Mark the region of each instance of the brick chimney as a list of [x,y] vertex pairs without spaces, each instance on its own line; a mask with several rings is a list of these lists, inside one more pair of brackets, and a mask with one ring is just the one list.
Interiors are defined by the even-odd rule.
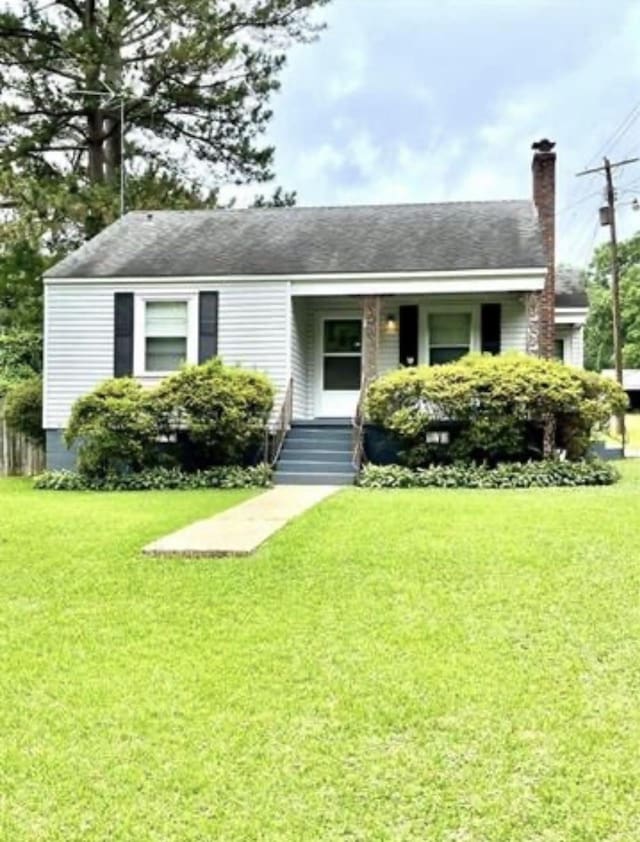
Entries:
[[537,210],[543,241],[543,245],[547,268],[545,286],[540,297],[538,319],[539,317],[539,355],[550,359],[554,354],[555,326],[555,205],[556,183],[556,155],[554,151],[555,143],[545,138],[532,144],[534,152],[532,164],[533,184],[533,200]]

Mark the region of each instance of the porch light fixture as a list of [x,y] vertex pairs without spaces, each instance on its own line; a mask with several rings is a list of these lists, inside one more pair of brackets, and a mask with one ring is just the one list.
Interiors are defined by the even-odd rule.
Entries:
[[395,335],[398,331],[398,327],[397,320],[394,314],[388,314],[385,325],[385,333],[388,335]]

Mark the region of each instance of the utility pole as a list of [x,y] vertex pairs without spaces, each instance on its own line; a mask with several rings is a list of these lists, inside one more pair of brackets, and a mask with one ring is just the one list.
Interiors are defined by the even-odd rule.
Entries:
[[[606,192],[608,212],[608,223],[610,234],[611,273],[612,304],[614,351],[614,363],[616,379],[619,384],[623,384],[622,338],[619,269],[615,209],[615,195],[610,160],[605,156],[604,161],[604,169],[606,181]],[[620,431],[624,437],[624,427]]]
[[[608,157],[603,157],[603,166],[585,170],[576,175],[581,176],[594,173],[604,172],[606,181],[606,197],[607,205],[600,209],[600,215],[601,225],[610,227],[611,282],[614,358],[615,376],[619,385],[623,387],[623,342],[621,318],[620,287],[618,252],[616,228],[616,199],[612,173],[613,169],[640,161],[638,157],[623,160],[612,164]],[[625,445],[626,430],[624,411],[617,418],[618,430],[622,440],[623,454]]]

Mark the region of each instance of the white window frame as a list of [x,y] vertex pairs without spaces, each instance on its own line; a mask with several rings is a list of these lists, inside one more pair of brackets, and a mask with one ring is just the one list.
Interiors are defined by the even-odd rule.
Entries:
[[481,348],[480,325],[480,304],[470,303],[462,304],[427,304],[420,307],[420,359],[424,361],[424,365],[431,365],[430,354],[429,317],[433,315],[446,314],[464,314],[470,316],[470,338],[469,353],[479,352]]
[[160,371],[146,371],[146,340],[145,319],[147,303],[164,302],[187,303],[187,351],[186,362],[192,364],[198,363],[198,292],[179,292],[161,291],[159,292],[137,293],[134,298],[134,377],[140,377],[160,379],[174,373],[176,370]]

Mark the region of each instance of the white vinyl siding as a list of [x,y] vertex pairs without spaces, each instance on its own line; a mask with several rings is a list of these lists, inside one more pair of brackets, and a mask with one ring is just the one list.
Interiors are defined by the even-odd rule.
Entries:
[[114,375],[114,289],[92,285],[70,286],[49,284],[45,290],[45,360],[44,383],[44,429],[63,428],[67,422],[71,406],[76,399],[90,391],[101,382]]
[[[47,283],[45,311],[45,370],[44,425],[46,429],[59,429],[66,425],[73,402],[104,380],[113,376],[114,330],[114,292],[129,291],[151,299],[157,294],[168,300],[172,295],[176,300],[196,295],[200,291],[211,290],[219,292],[218,352],[225,362],[265,372],[277,387],[276,408],[280,406],[290,367],[289,322],[289,284],[283,281],[234,282],[222,285],[187,280],[163,285],[148,283],[57,283],[52,280]],[[141,382],[151,385],[159,381],[162,376],[150,374],[140,378]]]
[[525,306],[521,296],[516,296],[502,300],[501,331],[501,352],[514,351],[526,353],[527,349],[527,315]]
[[560,325],[556,327],[556,338],[563,341],[563,348],[564,354],[563,363],[577,367],[583,367],[584,363],[584,339],[583,341],[584,330],[581,325]]
[[291,298],[292,311],[291,330],[291,352],[293,387],[293,412],[295,418],[304,418],[308,415],[307,404],[307,364],[306,355],[309,344],[308,340],[309,328],[307,314],[307,299]]

